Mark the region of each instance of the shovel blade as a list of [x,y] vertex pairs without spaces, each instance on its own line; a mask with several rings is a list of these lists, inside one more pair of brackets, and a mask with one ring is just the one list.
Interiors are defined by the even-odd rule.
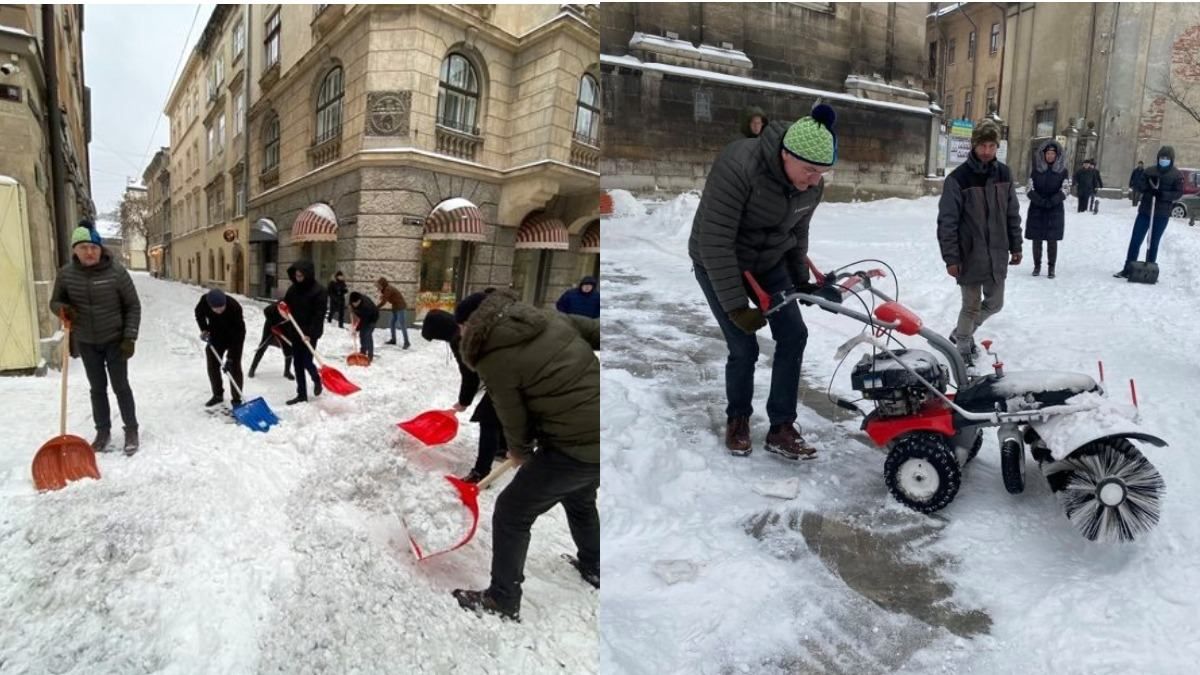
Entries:
[[326,366],[322,366],[319,370],[319,374],[324,388],[340,396],[348,396],[356,392],[361,391],[359,387],[351,382],[341,373],[332,367]]
[[[475,484],[468,483],[452,475],[446,475],[445,478],[456,490],[462,503],[471,515],[471,524],[468,531],[464,537],[451,547],[440,550],[431,551],[426,549],[410,532],[408,536],[411,547],[418,561],[421,561],[456,550],[464,546],[472,540],[478,528],[479,514],[478,500],[479,490]],[[408,525],[405,519],[406,530]]]
[[365,367],[370,365],[370,361],[366,354],[360,353],[354,353],[347,356],[347,364],[351,366],[360,366]]
[[405,431],[427,446],[432,446],[444,444],[456,438],[459,426],[457,416],[451,412],[442,410],[432,410],[420,414],[412,419],[398,423],[398,427]]
[[74,435],[60,435],[46,442],[36,453],[32,467],[33,480],[37,491],[56,490],[66,486],[70,482],[84,478],[100,478],[94,452],[90,444],[82,438]]
[[231,410],[234,417],[241,424],[255,431],[266,432],[280,421],[261,397],[256,397]]

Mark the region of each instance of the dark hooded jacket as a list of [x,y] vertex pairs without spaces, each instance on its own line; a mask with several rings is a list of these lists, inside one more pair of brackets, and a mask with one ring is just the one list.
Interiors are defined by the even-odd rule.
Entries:
[[[563,293],[556,303],[557,310],[566,314],[573,314],[598,319],[600,315],[600,295],[596,279],[590,276],[586,276],[581,279],[578,286]],[[589,292],[584,292],[581,288],[585,285],[591,285],[593,289]]]
[[[1175,164],[1175,152],[1172,146],[1162,146],[1155,156],[1155,164],[1146,168],[1138,189],[1144,195],[1138,207],[1138,214],[1150,215],[1152,207],[1154,217],[1169,217],[1174,203],[1183,196],[1183,178]],[[1171,158],[1171,164],[1166,170],[1157,165],[1157,158],[1165,156]]]
[[1022,242],[1020,207],[1009,167],[996,159],[985,166],[972,151],[966,161],[953,170],[945,180],[939,206],[937,234],[943,260],[946,265],[960,265],[959,286],[999,282],[1007,277],[1009,253],[1021,252]]
[[222,313],[218,314],[212,309],[205,296],[201,297],[194,311],[196,321],[201,331],[207,331],[209,335],[209,343],[218,350],[235,347],[239,349],[244,345],[246,333],[243,308],[233,297],[227,295],[225,309]]
[[77,314],[72,327],[72,340],[85,344],[108,344],[128,339],[137,339],[140,323],[140,302],[130,275],[124,267],[114,260],[108,250],[104,249],[97,264],[87,268],[72,254],[72,261],[59,269],[50,298],[50,310],[57,316],[64,305],[75,307]]
[[1134,192],[1139,192],[1140,190],[1139,186],[1143,184],[1140,182],[1144,179],[1145,173],[1145,169],[1142,167],[1137,167],[1132,172],[1129,181],[1128,187]]
[[[314,341],[320,338],[323,334],[327,309],[327,295],[325,289],[315,278],[313,262],[301,259],[287,269],[288,277],[292,284],[285,293],[284,300],[296,321],[310,340]],[[289,322],[286,333],[287,337],[292,341],[294,347],[302,347],[293,325]],[[295,274],[297,270],[303,271],[305,279],[297,284]]]
[[1087,196],[1095,193],[1097,189],[1103,188],[1103,184],[1101,176],[1097,168],[1083,168],[1076,172],[1075,179],[1076,191],[1078,196]]
[[476,372],[467,367],[462,358],[461,351],[461,333],[453,315],[448,312],[434,309],[428,312],[424,318],[421,333],[423,338],[427,340],[439,340],[448,343],[459,368],[461,379],[458,402],[461,406],[466,407],[471,404],[480,387],[480,377]]
[[509,452],[525,453],[535,438],[543,450],[560,452],[582,462],[598,464],[600,459],[599,425],[600,417],[599,361],[593,351],[599,348],[599,321],[540,309],[518,301],[512,291],[498,290],[488,296],[471,316],[464,327],[461,347],[464,363],[477,371],[486,385],[505,433]]
[[789,125],[772,121],[759,137],[735,141],[724,148],[711,168],[693,222],[688,248],[693,263],[705,271],[725,312],[749,306],[748,294],[743,284],[743,270],[755,275],[763,274],[786,262],[793,283],[808,281],[808,270],[804,263],[808,250],[809,224],[815,209],[822,199],[824,181],[804,191],[797,190],[786,177],[781,159],[782,139]]
[[743,136],[747,138],[756,138],[759,134],[754,134],[750,127],[751,122],[754,117],[758,116],[762,118],[764,132],[769,120],[762,109],[756,106],[752,106],[745,109],[741,114],[739,128]]
[[335,278],[328,283],[327,292],[329,305],[332,309],[343,308],[346,306],[346,296],[348,292],[348,286],[344,280],[338,280]]
[[[1066,196],[1061,189],[1066,178],[1065,157],[1059,144],[1052,140],[1048,140],[1039,147],[1034,158],[1034,169],[1031,179],[1032,186],[1027,195],[1030,201],[1025,224],[1025,235],[1028,240],[1062,240],[1064,233],[1064,201]],[[1044,156],[1045,151],[1050,148],[1054,148],[1058,154],[1054,166],[1048,166]]]
[[356,294],[351,297],[351,302],[357,301],[359,303],[357,307],[351,307],[353,313],[358,319],[360,327],[371,326],[378,323],[380,317],[380,313],[375,303],[368,297],[364,294]]

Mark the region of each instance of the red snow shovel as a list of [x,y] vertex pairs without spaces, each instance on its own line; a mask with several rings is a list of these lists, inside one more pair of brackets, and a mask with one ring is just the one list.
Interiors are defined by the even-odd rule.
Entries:
[[[361,352],[355,352],[346,357],[347,364],[351,366],[358,366],[365,367],[370,365],[370,360],[366,354]],[[359,322],[354,320],[351,327],[350,332],[352,335],[356,335],[358,331]]]
[[61,315],[65,336],[62,345],[60,421],[60,434],[43,444],[36,454],[32,466],[32,473],[35,486],[38,491],[54,490],[65,487],[67,483],[84,478],[100,479],[94,450],[84,438],[66,434],[67,406],[67,392],[70,344],[70,320]]
[[319,367],[318,371],[323,386],[327,389],[340,396],[348,396],[360,390],[358,386],[349,381],[344,375],[334,368],[327,366],[323,360],[310,343],[284,301],[279,301],[278,306],[281,315],[286,316],[300,335],[304,346],[311,352]]
[[452,547],[439,551],[426,552],[410,532],[409,537],[410,544],[419,562],[460,548],[470,542],[477,530],[479,519],[479,511],[478,498],[480,491],[486,487],[516,465],[515,460],[510,458],[495,468],[484,478],[477,483],[469,483],[451,475],[444,476],[457,491],[463,504],[472,515],[472,523],[468,532],[465,537]]
[[408,433],[427,446],[433,446],[447,443],[456,437],[459,425],[455,410],[432,410],[423,413],[409,420],[398,423],[397,426]]

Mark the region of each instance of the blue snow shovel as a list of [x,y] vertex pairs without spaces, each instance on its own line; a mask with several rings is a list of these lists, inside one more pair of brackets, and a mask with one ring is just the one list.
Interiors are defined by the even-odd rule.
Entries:
[[[231,388],[243,402],[240,406],[233,407],[232,413],[237,422],[255,431],[266,432],[280,421],[261,397],[246,401],[241,390],[230,375],[228,379]],[[205,340],[207,348],[217,360],[221,360],[215,349]],[[229,375],[229,365],[227,361],[222,361],[222,371]]]

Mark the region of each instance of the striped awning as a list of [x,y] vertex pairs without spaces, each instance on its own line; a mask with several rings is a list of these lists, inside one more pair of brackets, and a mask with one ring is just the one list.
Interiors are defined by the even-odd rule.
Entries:
[[250,233],[250,243],[263,242],[272,242],[278,240],[278,230],[274,221],[268,218],[261,218],[252,225]]
[[567,229],[563,223],[559,220],[544,214],[536,214],[526,218],[518,230],[514,249],[530,249],[569,250],[569,237]]
[[291,239],[293,243],[310,242],[336,242],[338,225],[336,216],[332,208],[326,204],[319,202],[310,206],[298,215],[292,226]]
[[594,221],[588,225],[583,234],[581,239],[579,253],[600,253],[600,230],[599,221]]
[[437,205],[426,220],[424,226],[424,238],[431,240],[452,240],[482,242],[486,241],[485,222],[479,208],[465,198],[453,198],[444,201]]

